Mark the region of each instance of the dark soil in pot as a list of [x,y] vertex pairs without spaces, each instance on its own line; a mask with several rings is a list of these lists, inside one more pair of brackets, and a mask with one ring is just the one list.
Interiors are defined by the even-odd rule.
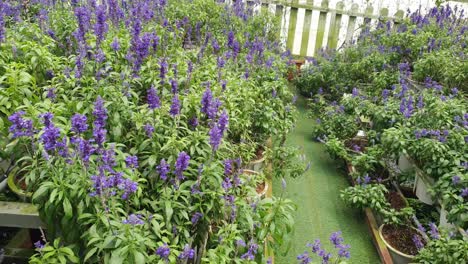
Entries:
[[407,207],[407,204],[405,200],[398,192],[394,191],[391,191],[385,194],[385,195],[388,202],[390,203],[391,207],[398,211],[402,209],[403,208]]
[[410,198],[417,199],[417,197],[414,192],[413,189],[414,188],[405,187],[400,185],[400,187],[399,185],[401,191],[406,198]]
[[256,188],[256,192],[259,194],[260,194],[265,190],[265,186],[266,186],[265,182],[264,182],[257,184]]
[[418,250],[413,241],[413,238],[415,235],[420,237],[421,241],[424,241],[420,234],[414,229],[410,227],[406,226],[402,226],[384,225],[383,230],[382,228],[382,233],[386,241],[394,248],[406,254],[415,256],[418,252]]
[[259,146],[256,151],[255,154],[255,159],[253,160],[259,160],[263,158],[264,152],[265,150],[263,146]]

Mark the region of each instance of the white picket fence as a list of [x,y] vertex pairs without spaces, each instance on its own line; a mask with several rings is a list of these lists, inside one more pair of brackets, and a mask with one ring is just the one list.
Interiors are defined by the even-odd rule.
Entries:
[[[348,43],[359,34],[361,26],[365,23],[370,23],[371,27],[376,25],[379,18],[403,18],[406,14],[407,10],[414,11],[421,7],[422,13],[435,6],[435,0],[352,0],[348,1],[344,0],[254,0],[250,0],[258,11],[261,7],[267,8],[272,12],[281,17],[281,31],[280,36],[283,42],[291,51],[293,55],[298,55],[304,57],[312,56],[321,48],[340,48],[344,43]],[[455,7],[464,8],[468,14],[468,0],[459,0],[457,1],[449,1],[445,3]]]

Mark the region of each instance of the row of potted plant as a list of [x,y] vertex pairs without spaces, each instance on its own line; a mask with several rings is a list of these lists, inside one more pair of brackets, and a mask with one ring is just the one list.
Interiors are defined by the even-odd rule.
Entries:
[[[352,180],[356,185],[345,190],[341,196],[352,205],[363,208],[371,208],[384,220],[403,230],[382,226],[381,233],[389,248],[405,240],[408,246],[406,251],[407,255],[417,255],[412,261],[426,263],[458,263],[467,258],[465,253],[453,254],[448,245],[453,245],[454,249],[466,252],[466,234],[445,223],[450,223],[464,230],[467,226],[466,209],[468,205],[468,171],[466,166],[468,131],[466,119],[468,107],[466,97],[465,76],[462,69],[466,63],[466,19],[459,8],[447,5],[425,10],[416,10],[399,23],[380,21],[375,29],[365,28],[354,45],[346,48],[340,52],[323,51],[321,55],[311,60],[295,82],[303,94],[310,96],[309,102],[311,113],[317,124],[313,132],[317,140],[324,142],[330,155],[353,166]],[[405,192],[410,198],[417,197],[422,203],[435,204],[430,210],[438,214],[435,206],[440,206],[447,220],[440,223],[449,230],[439,232],[436,224],[429,222],[423,222],[424,228],[432,230],[428,236],[414,225],[411,220],[414,214],[413,205],[404,202],[403,208],[395,208],[386,196],[391,195],[394,182],[398,188],[410,187],[409,192]],[[405,245],[400,250],[405,252]]]

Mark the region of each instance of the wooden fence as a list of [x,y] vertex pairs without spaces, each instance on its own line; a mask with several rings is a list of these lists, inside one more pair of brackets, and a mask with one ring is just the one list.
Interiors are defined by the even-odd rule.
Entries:
[[[249,0],[256,10],[263,8],[267,8],[281,18],[281,30],[280,37],[284,44],[291,50],[292,54],[304,57],[313,56],[320,48],[328,48],[335,49],[341,47],[344,43],[349,43],[359,34],[362,27],[365,23],[374,28],[379,19],[400,19],[404,17],[407,10],[413,11],[421,7],[423,12],[434,6],[436,1],[431,0],[320,0]],[[468,11],[468,0],[448,1],[451,6],[457,5]]]

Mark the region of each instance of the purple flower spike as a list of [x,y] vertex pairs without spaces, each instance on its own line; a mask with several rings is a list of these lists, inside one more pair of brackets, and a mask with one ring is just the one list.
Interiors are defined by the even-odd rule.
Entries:
[[197,224],[199,220],[203,217],[203,214],[199,212],[195,212],[192,216],[191,221],[193,225]]
[[167,244],[165,244],[157,248],[156,252],[156,256],[157,255],[162,259],[168,260],[168,258],[170,254],[170,249]]
[[431,223],[429,224],[430,228],[429,235],[430,233],[431,238],[436,239],[440,239],[440,235],[437,227],[434,223]]
[[144,221],[142,220],[140,215],[134,214],[130,214],[128,218],[122,221],[123,224],[136,225],[143,225],[144,223]]
[[184,260],[189,259],[193,259],[195,255],[195,250],[191,248],[190,247],[188,244],[186,244],[183,250],[178,257],[178,259],[182,259]]
[[74,133],[80,134],[86,132],[88,128],[87,119],[85,115],[83,115],[76,113],[78,114],[73,115],[71,119],[72,126],[71,131],[76,132]]
[[147,136],[147,137],[151,138],[153,135],[155,128],[150,124],[145,124],[144,129]]
[[25,113],[24,111],[20,111],[11,115],[8,119],[12,124],[9,129],[9,132],[13,134],[13,138],[24,137],[24,136],[29,137],[33,136],[34,135],[33,128],[33,124],[32,120],[27,120],[22,117],[26,114]]
[[173,97],[172,102],[169,113],[170,113],[170,115],[174,117],[180,114],[180,107],[181,109],[180,101],[177,93]]
[[151,88],[147,90],[147,101],[149,108],[153,110],[161,107],[161,105],[160,98],[158,97],[156,89],[155,90],[154,86],[151,86]]
[[177,179],[182,180],[186,177],[183,176],[183,172],[187,169],[189,165],[190,157],[187,153],[183,152],[180,152],[177,159],[175,167],[175,175],[179,178]]
[[138,160],[137,156],[127,156],[125,160],[126,166],[130,168],[138,168]]
[[162,159],[160,162],[159,166],[156,168],[159,174],[161,179],[165,181],[166,179],[167,181],[167,174],[169,173],[170,169],[170,167],[168,163],[166,163],[165,159]]

